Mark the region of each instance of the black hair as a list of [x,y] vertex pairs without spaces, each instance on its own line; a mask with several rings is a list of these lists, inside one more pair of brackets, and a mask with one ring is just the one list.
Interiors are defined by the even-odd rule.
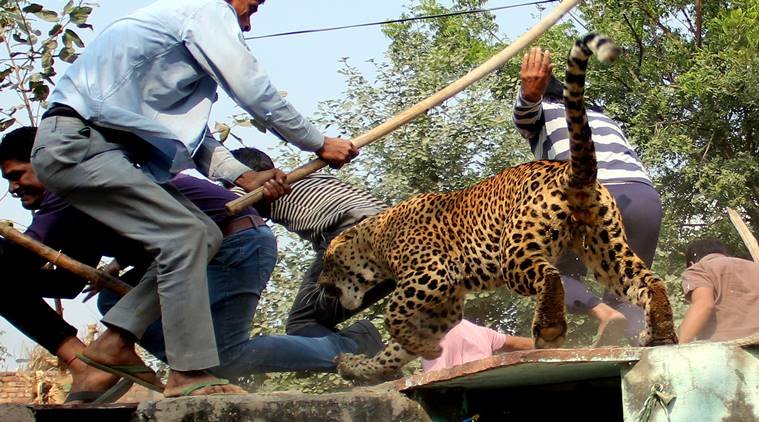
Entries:
[[725,246],[720,240],[713,238],[706,238],[691,242],[686,248],[685,254],[686,266],[689,266],[697,262],[707,255],[714,253],[717,253],[729,256],[729,252]]
[[30,162],[32,148],[37,131],[37,127],[31,127],[27,126],[18,128],[4,135],[0,144],[0,162],[12,160],[26,163]]
[[249,147],[241,148],[231,151],[232,155],[239,161],[250,168],[252,170],[258,172],[272,169],[275,167],[273,161],[267,154],[255,148]]
[[543,99],[546,101],[559,103],[564,104],[564,96],[563,94],[564,88],[564,84],[555,77],[551,75],[548,85],[543,95]]

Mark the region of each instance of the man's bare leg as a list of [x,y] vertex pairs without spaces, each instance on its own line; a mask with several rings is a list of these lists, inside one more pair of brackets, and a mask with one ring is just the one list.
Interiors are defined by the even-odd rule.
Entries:
[[627,321],[623,314],[604,303],[600,303],[589,310],[589,314],[599,321],[597,339],[593,347],[620,345],[628,345],[626,337]]

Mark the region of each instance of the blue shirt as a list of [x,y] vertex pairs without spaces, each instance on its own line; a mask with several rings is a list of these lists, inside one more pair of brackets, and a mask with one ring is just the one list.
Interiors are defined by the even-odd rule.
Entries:
[[245,43],[233,8],[223,0],[161,0],[109,25],[87,48],[58,81],[48,101],[70,106],[94,125],[132,132],[155,147],[146,168],[158,180],[162,182],[183,169],[193,167],[191,156],[200,157],[199,169],[213,179],[233,181],[248,169],[237,161],[211,136],[207,126],[211,107],[217,98],[217,86],[221,86],[234,101],[278,136],[305,151],[317,151],[323,144],[324,138],[321,132],[281,97]]

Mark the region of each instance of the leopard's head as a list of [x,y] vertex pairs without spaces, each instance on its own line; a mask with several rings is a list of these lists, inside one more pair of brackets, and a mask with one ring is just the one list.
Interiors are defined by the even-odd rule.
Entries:
[[323,293],[329,296],[339,298],[342,306],[349,310],[357,309],[361,304],[365,293],[379,283],[388,278],[387,272],[378,261],[371,245],[370,231],[366,225],[371,224],[368,219],[342,232],[332,240],[323,257],[323,268],[318,281]]

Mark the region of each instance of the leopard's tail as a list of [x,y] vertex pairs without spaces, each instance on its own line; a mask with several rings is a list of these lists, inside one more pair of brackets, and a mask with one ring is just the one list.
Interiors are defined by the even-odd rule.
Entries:
[[584,104],[584,92],[586,71],[589,57],[595,53],[601,62],[610,62],[617,58],[620,51],[613,43],[602,35],[591,33],[576,41],[569,54],[564,93],[565,109],[569,135],[571,156],[568,183],[568,201],[572,209],[575,219],[581,222],[589,222],[591,217],[589,213],[596,200],[596,191],[595,187],[597,172],[597,164],[594,146]]

